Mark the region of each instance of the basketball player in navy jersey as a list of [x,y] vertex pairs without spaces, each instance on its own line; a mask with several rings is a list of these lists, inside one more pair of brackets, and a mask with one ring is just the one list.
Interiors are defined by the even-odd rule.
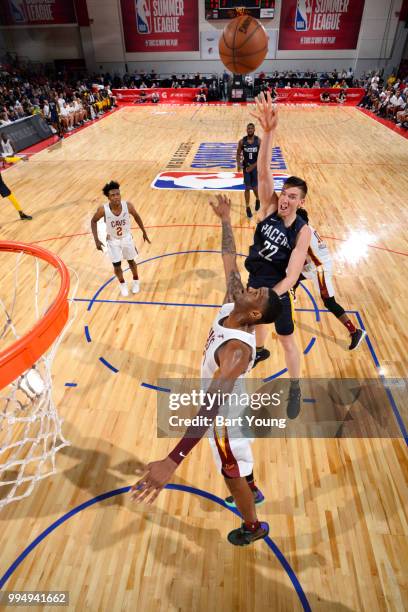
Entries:
[[[299,414],[301,397],[299,381],[300,373],[300,354],[294,338],[293,306],[289,291],[298,281],[296,275],[298,270],[302,270],[311,240],[311,232],[306,222],[296,214],[299,207],[303,207],[307,191],[307,183],[302,179],[294,176],[287,178],[279,198],[275,191],[273,175],[270,169],[274,135],[278,120],[277,111],[272,102],[271,95],[260,95],[256,102],[256,112],[252,113],[259,121],[264,132],[258,158],[259,190],[260,199],[259,222],[256,228],[253,244],[244,265],[249,273],[248,286],[254,288],[265,286],[272,288],[280,295],[283,308],[281,315],[275,322],[275,327],[278,338],[284,350],[287,369],[291,380],[287,413],[289,418],[295,418]],[[271,353],[263,347],[268,329],[266,325],[257,327],[257,356],[255,364],[269,357]]]
[[238,172],[243,170],[243,174],[245,189],[245,195],[246,213],[248,218],[252,218],[252,213],[250,205],[250,190],[252,189],[256,198],[255,211],[259,211],[260,203],[258,192],[258,184],[257,161],[261,140],[255,133],[255,127],[253,123],[247,124],[247,136],[243,137],[238,143],[236,159]]
[[132,215],[142,232],[144,241],[150,242],[144,227],[143,222],[131,202],[121,201],[120,186],[115,180],[105,185],[102,191],[108,199],[108,203],[99,207],[91,220],[91,227],[97,250],[102,250],[104,246],[98,236],[97,229],[97,222],[104,217],[107,229],[107,250],[113,266],[115,274],[120,284],[120,291],[122,296],[126,297],[129,295],[127,284],[124,279],[121,263],[122,259],[127,259],[133,276],[132,293],[137,294],[140,290],[140,285],[136,263],[137,251],[134,245],[133,238],[131,232],[130,214]]
[[[202,361],[201,376],[208,397],[196,416],[200,418],[207,417],[206,424],[201,427],[189,427],[184,436],[165,459],[148,464],[144,475],[132,488],[132,498],[136,501],[146,501],[151,504],[171,478],[179,465],[202,438],[212,423],[221,406],[217,404],[218,392],[222,394],[239,392],[241,380],[251,369],[255,358],[255,327],[261,323],[273,322],[282,309],[278,294],[266,287],[244,289],[236,261],[236,250],[230,216],[231,201],[225,196],[217,196],[217,204],[210,203],[222,223],[222,256],[227,288],[224,304],[218,313],[209,334]],[[214,426],[214,439],[210,441],[216,464],[224,478],[233,500],[243,519],[242,526],[228,533],[228,541],[233,545],[244,546],[266,536],[269,531],[269,525],[258,521],[255,504],[263,500],[263,496],[255,486],[253,476],[253,459],[251,449],[251,440],[247,438],[234,438],[228,435],[228,427],[220,434]],[[207,403],[212,394],[216,394],[214,405]]]

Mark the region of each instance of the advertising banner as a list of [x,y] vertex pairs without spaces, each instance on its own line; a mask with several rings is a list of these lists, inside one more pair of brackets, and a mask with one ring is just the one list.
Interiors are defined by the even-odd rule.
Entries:
[[[339,95],[341,89],[337,88],[295,88],[285,89],[277,88],[278,97],[277,100],[279,102],[296,104],[311,103],[321,103],[320,94],[323,92],[328,92],[330,97],[330,102],[336,102],[336,99]],[[346,94],[346,100],[343,104],[356,106],[360,102],[364,95],[364,88],[350,88],[345,90]]]
[[151,97],[154,92],[158,94],[160,102],[195,102],[196,96],[201,90],[200,88],[155,88],[151,89],[116,89],[112,90],[113,95],[117,98],[118,103],[131,103],[139,100],[142,93],[145,94],[146,101],[150,101]]
[[184,0],[121,0],[122,16],[126,52],[166,52],[199,51],[198,1]]
[[42,117],[38,115],[34,115],[16,121],[1,128],[1,132],[7,135],[11,140],[14,146],[15,151],[18,152],[39,142],[48,138],[53,135],[50,127]]
[[77,22],[73,2],[72,0],[0,0],[0,21],[1,25],[17,26],[44,25],[50,25],[73,24]]
[[282,1],[278,50],[287,50],[356,49],[364,6],[364,0],[286,0]]

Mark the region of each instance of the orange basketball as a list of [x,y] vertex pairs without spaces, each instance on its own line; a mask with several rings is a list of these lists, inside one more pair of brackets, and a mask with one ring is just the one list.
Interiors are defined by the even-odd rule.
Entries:
[[243,15],[235,18],[226,25],[219,41],[219,49],[220,57],[224,65],[232,72],[238,74],[245,74],[256,70],[262,63],[267,53],[268,47],[268,37],[264,28],[257,20],[248,15]]

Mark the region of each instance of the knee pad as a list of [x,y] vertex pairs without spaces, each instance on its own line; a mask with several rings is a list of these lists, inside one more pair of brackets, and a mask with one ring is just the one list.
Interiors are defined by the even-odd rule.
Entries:
[[117,262],[113,262],[113,266],[116,270],[117,269],[121,268],[121,261]]
[[323,302],[326,308],[333,314],[338,318],[342,316],[345,312],[342,306],[337,303],[334,297],[331,297],[323,299]]

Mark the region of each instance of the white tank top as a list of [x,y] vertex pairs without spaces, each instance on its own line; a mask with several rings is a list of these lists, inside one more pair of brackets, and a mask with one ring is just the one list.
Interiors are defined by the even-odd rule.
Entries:
[[14,154],[14,152],[11,144],[9,140],[5,142],[3,141],[1,141],[2,148],[4,155],[9,156],[13,156]]
[[201,367],[201,379],[210,382],[219,367],[215,359],[216,351],[226,342],[233,339],[241,341],[248,345],[251,349],[252,355],[246,371],[238,378],[243,378],[252,368],[256,353],[256,345],[255,332],[250,333],[235,329],[228,328],[221,325],[220,322],[228,316],[232,311],[234,307],[234,303],[228,303],[223,305],[217,314],[209,333],[205,347]]
[[310,268],[323,266],[327,271],[331,271],[332,263],[332,258],[329,250],[326,244],[319,235],[317,231],[309,224],[311,232],[311,239],[307,254],[306,263],[305,267]]
[[121,201],[122,210],[120,214],[118,215],[113,214],[110,208],[109,204],[104,204],[105,219],[107,234],[107,240],[120,239],[130,234],[131,230],[130,218],[128,210],[128,206],[126,201]]

